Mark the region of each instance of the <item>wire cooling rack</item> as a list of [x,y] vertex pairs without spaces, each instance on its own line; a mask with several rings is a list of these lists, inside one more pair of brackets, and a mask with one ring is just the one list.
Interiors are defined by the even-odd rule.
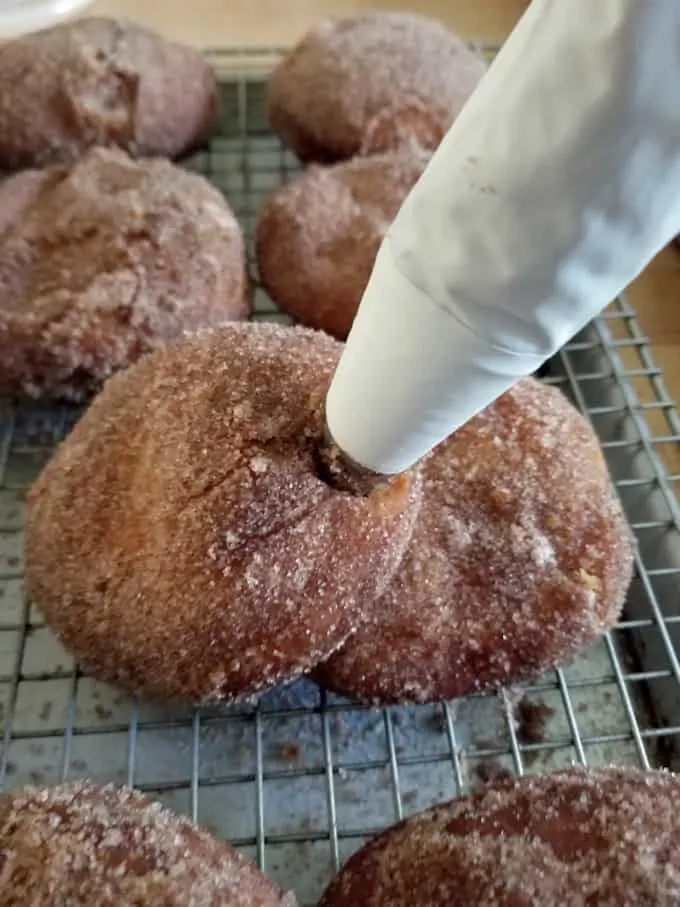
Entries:
[[[680,517],[678,505],[680,421],[631,307],[623,297],[551,362],[546,379],[562,388],[594,424],[637,539],[636,574],[621,624],[573,662],[519,689],[424,707],[367,709],[324,694],[306,680],[269,693],[257,704],[194,711],[134,702],[106,686],[81,675],[22,592],[22,530],[25,492],[54,448],[79,416],[74,408],[0,408],[0,786],[11,787],[83,777],[134,784],[225,837],[284,886],[295,889],[302,905],[314,905],[332,872],[371,834],[418,810],[468,790],[493,775],[547,772],[574,763],[680,767]],[[220,135],[186,165],[205,174],[225,192],[248,234],[252,267],[251,228],[264,197],[299,168],[267,128],[263,112],[263,72],[276,56],[274,51],[212,54],[223,78],[224,114]],[[254,318],[282,319],[258,287]]]

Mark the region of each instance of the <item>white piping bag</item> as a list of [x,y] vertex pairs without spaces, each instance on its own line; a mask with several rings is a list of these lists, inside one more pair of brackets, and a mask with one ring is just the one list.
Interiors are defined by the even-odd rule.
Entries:
[[384,241],[326,401],[327,430],[346,460],[380,476],[402,472],[509,388],[518,379],[533,372],[621,292],[680,229],[680,0],[534,0],[403,206]]

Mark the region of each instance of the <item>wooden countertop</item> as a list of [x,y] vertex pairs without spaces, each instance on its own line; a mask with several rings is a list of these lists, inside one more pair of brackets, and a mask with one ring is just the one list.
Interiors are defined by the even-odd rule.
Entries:
[[169,2],[162,0],[96,0],[89,12],[110,15],[124,15],[155,28],[167,35],[203,47],[228,46],[288,46],[300,37],[316,19],[328,14],[345,14],[378,9],[408,9],[439,17],[464,37],[477,39],[498,38],[507,35],[528,3],[524,0],[409,0],[363,0],[262,0],[204,0]]
[[[162,0],[146,0],[141,4],[132,0],[96,0],[87,12],[111,15],[125,15],[156,29],[168,36],[203,48],[227,46],[289,46],[318,18],[330,13],[349,13],[372,9],[410,9],[438,17],[461,35],[470,39],[502,41],[527,6],[527,0],[386,0],[334,0],[200,0],[173,2]],[[629,295],[638,312],[643,329],[652,343],[657,364],[664,370],[667,385],[673,398],[680,403],[680,252],[667,248],[632,286]],[[666,449],[666,458],[676,473],[680,473],[680,451]],[[659,425],[659,433],[668,433]]]

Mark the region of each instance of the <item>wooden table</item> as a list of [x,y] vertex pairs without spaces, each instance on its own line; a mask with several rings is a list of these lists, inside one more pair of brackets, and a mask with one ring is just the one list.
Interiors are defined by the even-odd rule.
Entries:
[[[386,0],[334,0],[199,0],[168,3],[164,0],[146,0],[141,4],[134,0],[97,0],[89,10],[94,13],[128,16],[157,29],[168,36],[205,48],[223,46],[289,46],[318,18],[329,13],[348,13],[377,8],[411,9],[438,17],[460,34],[470,39],[502,41],[527,6],[527,0]],[[663,368],[670,391],[676,401],[680,401],[680,253],[668,248],[630,288],[630,297],[637,309],[643,329],[653,345],[653,352],[658,364]],[[680,453],[676,458],[671,450],[674,469],[680,472]]]
[[468,39],[505,37],[528,4],[525,0],[405,0],[305,0],[198,0],[194,2],[158,0],[99,0],[90,7],[91,12],[113,15],[126,15],[157,29],[169,36],[203,47],[213,47],[217,45],[260,46],[270,45],[289,46],[316,20],[326,14],[351,13],[376,9],[409,9],[438,17]]

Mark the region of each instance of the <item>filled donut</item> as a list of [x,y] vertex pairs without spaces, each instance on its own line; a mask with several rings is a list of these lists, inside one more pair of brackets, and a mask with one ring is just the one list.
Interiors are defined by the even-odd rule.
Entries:
[[42,473],[29,495],[26,532],[26,589],[49,625],[88,673],[140,696],[204,703],[250,695],[300,674],[331,654],[366,617],[395,572],[407,544],[420,501],[418,476],[403,475],[366,497],[336,491],[321,477],[317,454],[323,434],[323,403],[342,348],[323,333],[264,323],[231,325],[152,354],[110,380]]
[[0,902],[6,907],[139,907],[156,904],[165,907],[295,907],[295,896],[283,892],[227,844],[130,788],[81,781],[50,788],[24,788],[0,795]]
[[131,364],[141,355],[199,329],[246,317],[251,310],[244,242],[239,225],[221,193],[200,176],[188,172],[162,159],[135,160],[117,149],[91,149],[75,164],[22,172],[0,183],[0,228],[0,394],[83,398],[112,373]]
[[425,168],[430,155],[404,152],[358,158],[329,167],[312,166],[302,175],[278,189],[265,204],[256,228],[255,243],[260,282],[278,307],[304,325],[323,330],[343,341],[348,335],[373,268],[380,244],[403,202]]
[[568,660],[617,621],[631,579],[633,558],[631,535],[621,507],[613,491],[596,436],[588,424],[557,389],[526,378],[437,447],[425,462],[423,503],[410,544],[395,579],[366,622],[335,655],[314,671],[318,682],[352,698],[372,703],[419,702],[460,697],[486,689],[519,682]]
[[486,71],[484,59],[438,22],[423,16],[402,12],[374,12],[351,16],[326,18],[315,25],[278,65],[269,79],[267,101],[270,124],[281,138],[303,161],[333,162],[355,156],[362,148],[367,137],[376,130],[375,119],[384,120],[386,109],[399,118],[401,109],[406,110],[405,123],[414,122],[420,139],[426,136],[433,150],[454,120]]
[[0,45],[0,169],[11,170],[75,161],[86,149],[97,146],[122,148],[133,156],[156,155],[175,158],[208,141],[215,129],[218,110],[218,95],[215,77],[199,50],[173,42],[125,20],[92,17],[46,29]]
[[680,903],[680,781],[676,775],[660,771],[647,772],[613,768],[588,771],[578,770],[493,783],[477,793],[431,809],[388,830],[355,854],[328,888],[318,907],[451,907],[455,905],[483,905],[487,907],[669,907]]

